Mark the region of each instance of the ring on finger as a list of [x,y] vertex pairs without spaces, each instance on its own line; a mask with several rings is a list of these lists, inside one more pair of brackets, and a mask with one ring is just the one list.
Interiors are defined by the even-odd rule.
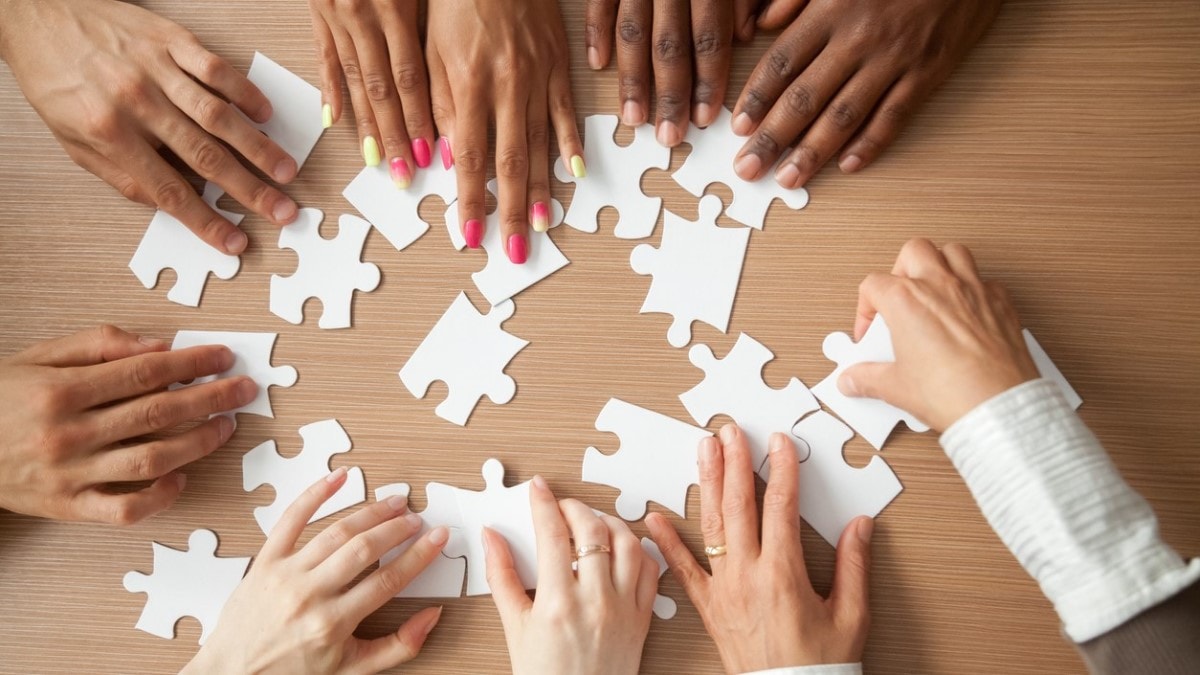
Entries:
[[577,560],[583,559],[589,555],[600,553],[608,554],[611,553],[611,549],[608,545],[600,544],[593,544],[595,545],[577,546],[575,550]]
[[723,556],[727,554],[727,546],[723,544],[722,545],[712,546],[706,546],[704,550],[707,557],[712,558]]

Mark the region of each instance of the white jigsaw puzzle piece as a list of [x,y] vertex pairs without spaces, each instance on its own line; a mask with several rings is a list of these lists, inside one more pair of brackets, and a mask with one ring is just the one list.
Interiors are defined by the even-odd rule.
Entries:
[[[486,229],[481,244],[487,255],[487,265],[480,271],[472,273],[472,278],[477,288],[494,307],[553,274],[567,265],[569,261],[549,236],[548,232],[539,233],[530,230],[528,234],[528,256],[525,264],[515,265],[508,259],[502,239],[498,209],[487,216],[485,225]],[[467,245],[461,231],[457,204],[449,207],[445,213],[445,223],[453,246],[460,251]],[[560,202],[551,198],[550,229],[562,223],[563,210]],[[493,178],[486,187],[496,195],[496,182]]]
[[672,175],[676,182],[687,191],[699,198],[711,183],[724,183],[734,195],[725,213],[735,221],[759,230],[763,229],[767,211],[774,199],[780,199],[793,210],[801,209],[808,204],[808,193],[804,188],[791,189],[783,188],[769,174],[754,182],[744,181],[734,172],[734,158],[748,139],[736,136],[732,129],[732,115],[727,108],[722,107],[718,116],[707,128],[702,129],[692,124],[683,140],[693,148],[682,166]]
[[[673,599],[660,593],[656,597],[653,604],[653,612],[659,619],[668,620],[674,617],[677,611],[677,602]],[[643,551],[657,563],[659,570],[658,575],[660,579],[667,569],[668,565],[658,545],[651,539],[644,537],[640,540]]]
[[615,398],[608,400],[594,424],[597,430],[616,434],[620,440],[619,451],[607,456],[594,447],[587,448],[583,462],[582,481],[610,486],[622,491],[616,501],[616,511],[621,518],[631,521],[640,519],[645,513],[649,501],[657,502],[684,518],[688,488],[699,483],[697,455],[699,441],[712,435],[705,430]]
[[[858,516],[875,517],[900,494],[903,488],[895,474],[882,457],[875,455],[865,467],[857,468],[845,463],[842,446],[854,436],[852,430],[827,412],[819,411],[800,421],[792,431],[809,449],[808,459],[799,464],[799,512],[801,517],[828,542],[835,547],[846,525]],[[770,479],[770,462],[763,465],[759,473],[765,481]]]
[[[264,485],[272,485],[276,495],[275,500],[270,506],[259,506],[254,509],[254,517],[263,533],[269,536],[272,530],[288,507],[309,487],[319,479],[330,474],[329,462],[333,455],[351,451],[351,440],[337,420],[331,419],[308,424],[298,429],[303,441],[303,448],[298,455],[287,459],[279,455],[274,440],[268,440],[245,454],[243,458],[243,489],[249,493]],[[366,496],[365,480],[360,467],[349,468],[344,485],[320,507],[308,522],[313,522],[364,501]]]
[[720,198],[708,194],[700,200],[698,222],[686,221],[668,210],[665,216],[661,245],[657,249],[647,243],[637,246],[631,254],[631,267],[640,275],[652,275],[652,282],[640,312],[645,313],[657,312],[670,314],[674,319],[668,331],[668,342],[675,347],[682,347],[691,340],[691,323],[701,320],[724,333],[727,329],[739,282],[750,234],[749,229],[719,227],[714,223],[721,210]]
[[512,377],[503,372],[507,365],[529,342],[505,332],[501,326],[516,310],[511,300],[495,305],[487,315],[479,314],[464,293],[460,293],[399,372],[400,379],[413,396],[423,399],[432,381],[443,381],[450,390],[446,399],[436,407],[436,415],[452,423],[463,427],[482,396],[486,395],[494,404],[505,404],[515,396],[516,384]]
[[[452,540],[461,536],[462,521],[458,505],[457,488],[436,483],[429,483],[426,488],[427,508],[418,514],[422,519],[422,527],[416,534],[385,554],[380,561],[380,566],[387,565],[401,555],[430,530],[440,526],[448,527]],[[437,558],[394,597],[411,598],[443,598],[460,597],[462,593],[467,561],[461,557],[449,557],[443,554]],[[409,497],[410,485],[400,483],[385,485],[375,490],[375,499],[381,501],[393,495]]]
[[251,403],[223,414],[234,420],[237,413],[253,414],[270,418],[274,417],[269,394],[269,386],[292,387],[298,378],[296,369],[290,366],[271,366],[271,357],[277,333],[265,333],[205,331],[182,330],[177,332],[172,347],[173,351],[201,345],[221,344],[229,348],[235,357],[234,365],[224,373],[198,378],[191,383],[171,385],[171,389],[197,385],[221,379],[248,375],[259,387],[259,392]]
[[[207,244],[178,220],[164,211],[157,210],[128,266],[145,288],[154,288],[162,271],[169,268],[175,270],[176,282],[166,296],[171,302],[192,307],[198,307],[210,273],[225,281],[236,275],[240,267],[240,258],[222,253]],[[224,193],[215,183],[205,183],[202,195],[203,201],[236,226],[242,222],[244,216],[217,208],[216,203]]]
[[278,247],[294,249],[298,257],[298,267],[292,276],[272,275],[270,287],[270,310],[276,315],[294,325],[303,322],[303,307],[308,298],[318,298],[323,306],[319,326],[322,330],[351,327],[351,307],[355,290],[369,292],[377,288],[381,278],[379,266],[361,261],[362,250],[371,227],[369,223],[355,216],[344,214],[340,216],[338,235],[332,239],[323,238],[319,232],[324,213],[317,209],[305,208],[300,210],[297,220],[280,231]]
[[591,115],[585,119],[584,158],[588,173],[585,178],[576,178],[560,159],[554,166],[556,178],[561,182],[575,184],[575,190],[565,217],[566,224],[582,231],[592,233],[598,230],[598,213],[605,207],[613,207],[620,214],[613,234],[622,239],[638,239],[650,236],[654,231],[662,205],[662,198],[645,195],[641,188],[641,180],[644,173],[651,168],[668,169],[672,150],[657,143],[653,126],[645,123],[635,129],[632,144],[622,147],[613,140],[619,119],[614,115]]
[[302,167],[323,132],[321,92],[317,88],[263,54],[256,51],[246,78],[253,82],[272,104],[272,117],[265,123],[249,122],[266,135],[295,160],[298,168]]
[[408,188],[403,190],[396,187],[386,166],[365,167],[343,191],[343,196],[398,250],[402,250],[413,243],[427,232],[431,225],[420,216],[419,207],[423,200],[430,195],[436,195],[449,206],[453,205],[457,196],[457,189],[455,173],[452,167],[447,170],[441,162],[434,162],[428,167],[416,171]]
[[1082,405],[1083,401],[1028,329],[1023,329],[1023,335],[1025,342],[1037,369],[1042,377],[1049,379],[1057,383],[1071,408],[1076,410]]
[[174,639],[176,621],[185,616],[195,617],[201,626],[200,645],[215,629],[223,607],[242,579],[250,562],[251,557],[221,557],[215,555],[218,544],[217,534],[205,529],[197,529],[190,534],[187,551],[180,551],[152,541],[154,572],[149,575],[132,570],[123,576],[123,588],[132,593],[146,593],[148,598],[135,627],[157,637]]
[[489,594],[491,591],[486,579],[486,558],[482,543],[482,531],[485,526],[503,536],[508,543],[518,575],[526,589],[537,588],[537,549],[530,502],[530,485],[528,481],[512,487],[504,487],[505,468],[495,458],[486,460],[482,468],[486,486],[485,491],[457,490],[458,502],[463,524],[463,542],[466,548],[467,570],[466,595],[471,596]]
[[[802,417],[821,407],[807,387],[794,376],[783,389],[775,389],[766,384],[762,376],[765,365],[775,357],[769,349],[743,332],[729,353],[723,359],[716,359],[708,345],[694,345],[689,352],[689,359],[693,365],[705,372],[705,378],[696,386],[678,397],[698,424],[707,426],[713,417],[719,414],[729,415],[739,426],[749,441],[753,467],[757,470],[766,462],[770,435],[775,432],[788,433]],[[801,461],[807,458],[807,452],[797,443]]]

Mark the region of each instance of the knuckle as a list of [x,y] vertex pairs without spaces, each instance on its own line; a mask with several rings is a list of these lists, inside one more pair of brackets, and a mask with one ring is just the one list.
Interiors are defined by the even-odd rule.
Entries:
[[137,391],[146,392],[158,388],[160,380],[160,369],[158,365],[158,359],[144,358],[131,362],[129,373],[130,381]]
[[790,81],[794,79],[797,74],[796,66],[794,61],[789,53],[783,49],[778,47],[773,47],[768,52],[766,56],[766,66],[767,70],[771,75],[784,81]]
[[528,167],[528,159],[526,153],[518,150],[510,149],[506,149],[501,151],[497,159],[497,173],[503,177],[512,178],[527,177]]
[[796,509],[791,508],[794,501],[790,496],[782,491],[774,490],[767,490],[764,495],[764,510],[771,510],[789,514]]
[[809,118],[814,114],[816,106],[816,96],[813,90],[807,84],[795,83],[786,90],[784,97],[784,103],[790,113],[796,117],[805,119]]
[[138,74],[127,74],[118,76],[112,86],[113,94],[120,100],[129,104],[135,109],[139,108],[148,100],[151,89],[151,85],[146,77]]
[[388,595],[394,595],[400,592],[406,585],[406,577],[396,565],[387,565],[378,569],[378,579],[380,586],[384,588],[388,593]]
[[702,531],[707,535],[712,535],[719,534],[723,528],[723,515],[717,512],[711,512],[702,516],[701,523]]
[[670,119],[678,116],[683,109],[685,104],[682,97],[674,93],[663,92],[658,95],[656,102],[658,113],[661,117]]
[[861,117],[861,115],[857,107],[848,101],[838,101],[829,107],[826,114],[828,118],[834,125],[837,129],[845,131],[850,130],[856,127]]
[[164,460],[161,459],[165,450],[163,443],[157,441],[146,445],[141,452],[136,453],[131,457],[129,471],[131,475],[135,476],[140,480],[150,480],[156,478],[165,473]]
[[732,520],[736,520],[749,514],[753,507],[745,499],[734,499],[726,498],[723,508],[725,517]]
[[653,52],[656,59],[664,64],[671,65],[683,60],[686,56],[686,51],[683,46],[682,42],[676,35],[670,34],[659,36],[654,43]]
[[184,182],[175,180],[169,180],[157,186],[155,193],[155,201],[160,208],[169,212],[181,209],[192,196],[190,189]]
[[909,117],[911,110],[910,104],[905,101],[895,101],[884,105],[880,108],[879,115],[884,121],[893,125],[899,125],[904,123]]
[[694,36],[694,50],[697,56],[702,57],[709,57],[718,55],[726,48],[727,42],[723,39],[723,35],[714,28],[704,28]]
[[759,128],[753,135],[751,139],[752,152],[761,156],[773,157],[778,155],[780,151],[781,145],[771,130],[764,128]]
[[204,129],[212,129],[218,126],[225,118],[229,111],[228,105],[214,96],[205,95],[200,98],[195,107],[195,119]]
[[398,65],[394,68],[393,75],[396,87],[401,94],[408,95],[417,93],[421,90],[423,83],[423,71],[412,63],[405,62]]
[[198,77],[203,81],[210,82],[220,77],[224,72],[225,62],[218,56],[210,52],[205,51],[196,64]]
[[629,19],[624,19],[619,23],[618,30],[619,39],[624,43],[631,46],[635,46],[643,44],[646,38],[645,30],[641,23],[635,20]]
[[479,174],[484,172],[485,168],[485,158],[483,153],[477,148],[468,148],[464,149],[456,150],[454,157],[455,166],[470,174]]
[[207,137],[197,141],[193,149],[193,165],[196,171],[207,178],[219,176],[225,170],[227,153],[221,145]]
[[343,73],[348,84],[352,84],[356,86],[360,85],[363,80],[362,70],[357,60],[351,59],[347,59],[342,62],[342,67]]
[[548,142],[548,131],[547,124],[543,121],[528,122],[527,133],[527,142],[530,148],[537,148],[546,146]]
[[619,76],[619,88],[623,95],[627,98],[638,94],[646,88],[645,80],[641,75],[623,74]]
[[141,415],[142,421],[146,428],[153,429],[163,429],[172,423],[172,411],[170,406],[159,400],[151,400],[144,405]]
[[770,108],[772,104],[771,99],[758,89],[749,86],[744,94],[743,109],[751,118],[758,120],[764,116],[764,112]]
[[317,53],[319,61],[326,64],[338,62],[338,55],[335,47],[332,42],[324,40],[319,40],[317,44]]
[[371,73],[366,75],[363,81],[363,86],[369,100],[375,103],[381,103],[388,102],[391,96],[391,82],[388,78],[380,76],[378,73]]
[[695,85],[693,95],[697,102],[711,102],[714,97],[714,93],[716,88],[710,80],[704,79],[698,79]]
[[125,500],[118,500],[107,510],[106,519],[113,524],[124,526],[134,525],[142,519],[134,505],[131,501]]
[[88,115],[85,121],[83,131],[89,137],[106,144],[116,143],[120,137],[122,124],[120,115],[115,108],[105,108]]
[[[364,537],[355,537],[346,544],[345,549],[352,560],[360,567],[365,567],[374,561],[370,544]],[[385,576],[381,569],[381,578]]]

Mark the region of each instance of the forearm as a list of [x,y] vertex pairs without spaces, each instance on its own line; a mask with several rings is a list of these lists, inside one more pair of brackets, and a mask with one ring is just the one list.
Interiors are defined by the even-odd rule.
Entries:
[[1193,673],[1200,662],[1200,588],[1200,581],[1169,599],[1149,609],[1111,631],[1077,646],[1090,671],[1097,674],[1144,675],[1161,675]]
[[1200,577],[1200,559],[1188,565],[1159,537],[1155,515],[1146,501],[1126,484],[1095,437],[1072,411],[1053,381],[1038,380],[1018,386],[978,407],[949,428],[940,441],[976,499],[986,519],[1055,606],[1069,638],[1082,643],[1114,629],[1141,612],[1173,596]]

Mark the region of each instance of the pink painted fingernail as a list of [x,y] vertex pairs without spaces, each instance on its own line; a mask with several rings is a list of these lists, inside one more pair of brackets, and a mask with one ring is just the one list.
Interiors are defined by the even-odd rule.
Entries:
[[507,245],[507,253],[511,262],[518,265],[524,264],[528,258],[527,241],[524,235],[518,233],[510,236]]
[[411,185],[411,172],[407,162],[402,157],[395,157],[389,162],[391,178],[398,189],[405,190]]
[[419,168],[427,168],[431,162],[431,154],[428,142],[423,138],[418,138],[412,142],[412,151],[414,160]]
[[449,139],[443,135],[439,140],[440,152],[444,169],[448,170],[452,168],[454,164],[454,162]]
[[463,230],[464,239],[468,247],[472,249],[477,249],[481,246],[483,234],[483,224],[477,219],[469,219],[466,223]]
[[533,204],[531,211],[531,226],[534,231],[539,233],[546,232],[549,228],[549,217],[547,207],[545,203],[540,201]]

